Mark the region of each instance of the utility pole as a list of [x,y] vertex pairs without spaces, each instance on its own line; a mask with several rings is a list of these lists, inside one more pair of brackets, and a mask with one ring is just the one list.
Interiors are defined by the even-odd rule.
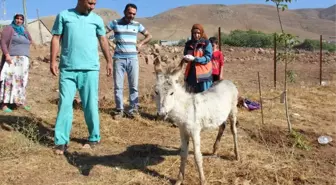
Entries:
[[27,28],[27,21],[28,23],[27,19],[28,21],[27,16],[26,4],[26,0],[23,0],[23,5],[24,19],[25,19],[24,22],[25,28]]
[[6,20],[6,0],[1,0],[1,4],[2,14],[3,14],[1,18],[3,19],[1,20]]
[[39,32],[41,41],[40,44],[43,44],[43,38],[41,26],[41,21],[39,15],[39,11],[40,10],[36,9],[37,13],[37,18],[39,26]]

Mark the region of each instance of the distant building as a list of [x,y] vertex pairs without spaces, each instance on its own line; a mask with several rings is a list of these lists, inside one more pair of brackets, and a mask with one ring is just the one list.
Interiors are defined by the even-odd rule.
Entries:
[[34,20],[36,21],[29,22],[27,26],[28,26],[28,29],[35,44],[43,44],[49,42],[51,42],[52,35],[51,32],[41,20]]
[[[52,36],[51,32],[46,26],[43,22],[43,21],[35,19],[36,20],[29,20],[27,26],[30,34],[35,44],[43,44],[51,41]],[[8,20],[4,21],[0,21],[0,27],[1,31],[5,26],[10,25],[12,21]]]
[[160,45],[165,46],[174,46],[178,45],[180,41],[179,40],[175,41],[161,40],[160,39],[160,43],[159,41]]
[[330,37],[329,38],[327,41],[329,43],[336,44],[336,37],[334,36]]
[[328,43],[335,44],[336,44],[336,41],[335,40],[331,40],[329,41],[328,42]]

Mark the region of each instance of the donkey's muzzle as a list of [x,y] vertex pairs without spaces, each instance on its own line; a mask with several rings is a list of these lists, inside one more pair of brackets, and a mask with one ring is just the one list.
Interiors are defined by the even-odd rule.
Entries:
[[165,120],[167,117],[167,113],[163,112],[157,112],[157,120]]

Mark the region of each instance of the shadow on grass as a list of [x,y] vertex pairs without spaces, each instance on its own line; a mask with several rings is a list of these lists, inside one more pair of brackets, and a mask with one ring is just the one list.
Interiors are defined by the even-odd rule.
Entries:
[[[152,121],[158,121],[160,120],[156,114],[156,113],[153,114],[143,111],[142,108],[139,108],[139,113],[142,118]],[[99,108],[99,111],[106,114],[111,115],[112,118],[117,112],[115,108]],[[124,112],[126,117],[127,117],[127,111]],[[128,110],[127,108],[126,110]]]
[[91,171],[95,165],[101,165],[116,168],[116,167],[124,169],[132,170],[136,169],[146,174],[163,179],[168,179],[172,183],[176,182],[154,170],[149,169],[148,166],[156,165],[165,161],[164,156],[170,156],[179,154],[179,150],[171,150],[165,149],[157,145],[147,144],[142,144],[140,145],[134,145],[127,147],[126,151],[118,154],[112,155],[96,156],[92,156],[86,153],[68,152],[64,154],[66,158],[69,163],[77,168],[81,174],[85,176],[89,176]]
[[[5,115],[0,115],[0,125],[2,129],[9,131],[14,131],[18,132],[22,134],[28,139],[32,141],[40,144],[47,147],[50,147],[54,146],[54,130],[53,125],[49,123],[40,118],[34,117],[34,115],[27,116]],[[72,141],[82,144],[86,142],[86,139],[72,138],[71,137],[71,141]]]
[[48,125],[42,119],[33,117],[25,116],[2,115],[1,115],[0,116],[1,127],[8,131],[17,131],[24,135],[27,138],[32,141],[37,142],[44,146],[49,146],[53,145],[53,140],[49,138],[51,137],[49,136],[53,136],[53,129],[46,126],[44,125]]

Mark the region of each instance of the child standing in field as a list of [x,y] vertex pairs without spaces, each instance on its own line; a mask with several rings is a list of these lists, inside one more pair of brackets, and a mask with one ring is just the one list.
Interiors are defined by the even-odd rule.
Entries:
[[219,50],[218,41],[216,37],[212,37],[209,39],[212,45],[213,51],[212,57],[211,61],[213,65],[212,72],[212,76],[213,82],[224,79],[223,78],[223,74],[224,58],[223,53]]

